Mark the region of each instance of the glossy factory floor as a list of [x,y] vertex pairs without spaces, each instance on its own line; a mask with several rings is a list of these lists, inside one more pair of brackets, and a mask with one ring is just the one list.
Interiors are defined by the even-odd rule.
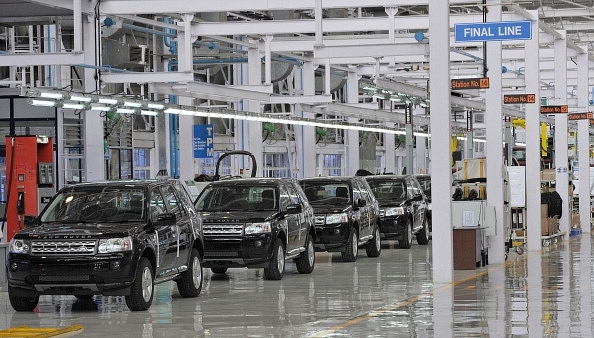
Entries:
[[431,242],[427,247],[414,244],[411,250],[394,248],[386,242],[379,258],[368,258],[362,249],[356,263],[343,263],[339,254],[317,253],[315,271],[310,275],[300,275],[291,262],[282,281],[264,281],[262,270],[232,269],[225,275],[213,275],[206,269],[202,295],[194,299],[181,299],[173,283],[158,285],[152,307],[146,312],[129,312],[122,297],[97,297],[92,301],[77,301],[73,296],[43,296],[35,313],[17,313],[10,307],[5,286],[0,293],[0,330],[17,327],[52,328],[82,325],[82,332],[73,335],[83,337],[396,337],[593,337],[593,242],[589,234],[581,234],[536,252],[511,253],[505,264],[488,266],[476,270],[455,272],[456,282],[446,285],[432,284]]

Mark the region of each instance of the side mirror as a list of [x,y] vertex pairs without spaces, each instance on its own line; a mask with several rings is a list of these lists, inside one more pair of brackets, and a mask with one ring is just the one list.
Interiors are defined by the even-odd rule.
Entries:
[[367,205],[367,201],[364,199],[359,199],[357,202],[357,206],[359,207],[363,207]]
[[423,195],[421,194],[416,194],[418,195],[414,195],[413,199],[416,201],[420,201],[423,200]]
[[31,227],[36,226],[35,219],[36,221],[36,216],[30,215],[25,215],[23,220],[26,227]]
[[163,213],[158,215],[154,223],[155,226],[166,226],[175,225],[176,223],[176,215],[172,213]]
[[287,214],[297,214],[302,212],[302,208],[301,204],[291,204],[287,206],[286,211]]

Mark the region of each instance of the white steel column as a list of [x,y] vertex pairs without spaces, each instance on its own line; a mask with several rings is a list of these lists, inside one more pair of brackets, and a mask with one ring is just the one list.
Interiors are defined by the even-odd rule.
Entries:
[[451,283],[453,279],[453,240],[451,198],[451,156],[450,137],[451,133],[450,90],[451,89],[449,67],[450,58],[449,43],[450,39],[449,28],[449,1],[431,1],[429,5],[429,35],[431,40],[430,47],[430,94],[431,110],[430,129],[432,133],[431,144],[431,184],[432,188],[433,238],[440,239],[432,241],[433,271],[433,283]]
[[[311,126],[295,126],[296,135],[301,135],[300,140],[297,144],[297,156],[301,156],[301,160],[300,177],[310,177],[317,176],[316,172],[317,156],[315,140],[315,127]],[[303,95],[315,95],[315,67],[312,61],[304,62],[298,78],[296,75],[296,82],[299,77],[301,80],[301,88],[303,91]],[[301,111],[301,117],[310,118],[315,118],[315,114],[313,113]]]
[[539,87],[540,83],[539,68],[539,36],[538,11],[529,11],[532,16],[532,39],[525,42],[525,60],[526,68],[525,72],[526,90],[526,94],[534,94],[537,98],[536,103],[525,105],[526,125],[526,207],[527,247],[528,251],[537,251],[542,249],[541,242],[540,193],[540,112]]
[[[355,175],[356,171],[360,168],[359,153],[359,130],[348,130],[344,133],[346,134],[345,150],[346,162],[345,175]],[[349,72],[347,78],[347,84],[346,103],[357,104],[358,102],[358,81],[359,75],[355,72]],[[358,123],[358,118],[352,118],[348,117],[349,122],[354,123]],[[326,76],[330,76],[329,72]]]
[[[580,120],[578,123],[578,151],[579,183],[578,191],[580,192],[579,197],[579,208],[581,228],[583,232],[588,233],[591,231],[590,191],[590,169],[589,164],[590,160],[589,147],[589,130],[590,120]],[[589,107],[589,73],[588,46],[584,45],[580,46],[585,52],[577,55],[577,95],[578,103],[577,105],[579,112],[587,112]]]
[[[242,121],[244,130],[243,135],[244,145],[243,149],[252,153],[258,163],[258,171],[256,174],[257,178],[262,176],[263,162],[264,158],[263,154],[262,133],[262,123],[257,121]],[[248,48],[248,66],[247,73],[248,85],[262,85],[262,72],[261,57],[259,49],[255,48]],[[260,101],[250,100],[250,98],[246,98],[243,100],[244,104],[244,110],[256,113],[261,113],[261,105]],[[239,164],[241,168],[249,168],[249,164],[245,162]],[[241,160],[247,161],[244,155]]]
[[[505,241],[506,235],[504,231],[505,227],[503,206],[504,198],[504,177],[505,169],[503,161],[503,125],[502,102],[502,74],[501,70],[502,56],[501,48],[502,44],[499,40],[485,44],[488,49],[487,66],[490,85],[486,92],[486,105],[489,109],[485,112],[486,134],[486,155],[488,168],[486,173],[487,181],[486,191],[487,195],[487,205],[495,207],[495,234],[488,237],[488,247],[489,263],[505,263]],[[492,22],[501,21],[501,5],[488,6],[487,21]],[[495,4],[495,0],[489,0],[488,3]]]
[[[395,167],[395,135],[391,134],[384,134],[384,148],[385,150],[384,155],[384,168],[377,168],[381,171],[379,172],[395,173],[396,168]],[[395,127],[395,123],[391,122],[386,122],[386,127],[392,129]]]
[[[559,221],[559,227],[560,231],[568,233],[571,208],[567,207],[573,202],[569,201],[568,192],[569,182],[568,143],[568,125],[567,114],[555,114],[554,150],[556,173],[556,190],[562,198],[564,211],[563,211]],[[554,60],[555,68],[554,72],[555,94],[555,101],[557,105],[567,105],[567,52],[566,31],[558,31],[563,37],[554,40]]]
[[[194,116],[182,115],[180,113],[178,126],[179,134],[179,175],[181,179],[194,179],[195,171],[194,167],[193,146],[193,126],[195,122]],[[192,44],[194,39],[191,36],[191,24],[194,14],[182,14],[184,30],[178,32],[178,72],[192,72],[193,66],[193,49]],[[194,102],[193,98],[185,97],[179,97],[179,104],[191,106]]]
[[[84,135],[85,181],[92,181],[106,179],[104,153],[105,153],[103,127],[104,119],[99,113],[92,111],[85,111],[84,120]],[[85,64],[92,65],[96,65],[96,53],[100,53],[92,42],[99,38],[95,33],[95,27],[96,21],[94,17],[83,21],[83,32],[78,32],[84,35],[84,40],[88,42],[84,47],[84,54]],[[98,89],[97,84],[94,78],[96,71],[89,68],[83,68],[84,76],[84,88],[85,92],[94,92]],[[58,83],[61,79],[57,79]],[[58,115],[63,117],[63,114]],[[55,75],[60,76],[60,74]]]
[[[415,171],[411,171],[410,174],[427,174],[427,142],[425,137],[416,137],[413,132],[413,139],[415,143],[415,147],[414,151],[415,153],[414,160],[416,167],[411,168]],[[425,115],[425,108],[419,105],[420,106],[416,106],[413,112],[413,127],[415,124],[415,116],[421,116]]]

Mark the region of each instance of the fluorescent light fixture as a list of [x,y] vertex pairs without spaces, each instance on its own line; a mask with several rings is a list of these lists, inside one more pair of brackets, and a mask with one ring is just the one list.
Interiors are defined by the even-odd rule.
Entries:
[[209,112],[201,111],[196,111],[194,114],[194,116],[203,117],[207,117],[211,114]]
[[112,110],[112,108],[110,107],[98,105],[92,105],[90,108],[90,110],[97,111],[102,111],[107,112]]
[[39,96],[43,98],[62,99],[64,98],[64,94],[59,92],[40,92]]
[[85,108],[84,104],[74,103],[63,103],[62,108],[69,109],[83,109]]
[[142,105],[142,104],[138,102],[128,101],[124,101],[123,105],[126,107],[140,108]]
[[56,103],[55,101],[42,100],[32,99],[28,99],[27,102],[32,105],[37,106],[43,106],[50,107],[54,107]]
[[165,113],[170,114],[179,114],[181,110],[182,109],[176,108],[168,108],[164,110]]
[[164,109],[165,105],[164,104],[156,103],[149,102],[148,104],[147,102],[147,108],[160,110]]
[[210,112],[208,115],[208,117],[215,118],[232,118],[233,116],[234,115],[230,115],[222,113],[214,112]]
[[180,116],[181,115],[195,115],[196,111],[193,110],[181,109],[179,111]]
[[116,99],[104,98],[99,98],[98,103],[105,104],[117,104],[120,102]]
[[141,115],[154,116],[158,116],[159,113],[155,111],[145,110],[141,110],[140,113]]
[[85,96],[76,94],[72,94],[71,96],[70,94],[70,100],[74,101],[87,102],[91,102],[93,98]]
[[122,108],[117,108],[116,112],[118,113],[125,114],[134,114],[135,110],[134,109]]

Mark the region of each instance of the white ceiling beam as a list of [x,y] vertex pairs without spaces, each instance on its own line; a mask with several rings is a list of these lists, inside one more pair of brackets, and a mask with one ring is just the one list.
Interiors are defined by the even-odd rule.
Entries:
[[539,16],[541,19],[554,18],[558,18],[581,17],[589,17],[594,16],[594,9],[592,8],[587,9],[583,8],[578,9],[576,8],[563,8],[553,9],[542,7],[539,11]]
[[[100,3],[100,11],[104,14],[154,14],[177,13],[223,12],[258,11],[273,11],[306,9],[310,10],[315,8],[315,0],[285,1],[287,0],[243,0],[209,1],[165,0],[153,0],[148,3],[144,0],[102,0]],[[414,1],[416,0],[323,0],[323,8],[354,8],[377,7],[395,7],[411,5],[428,5],[428,0]],[[459,4],[478,3],[480,1],[451,0],[449,1],[451,5]]]
[[194,74],[191,72],[147,72],[143,73],[139,72],[113,73],[109,73],[101,72],[101,80],[106,83],[137,83],[139,84],[161,82],[181,82],[181,83],[194,81]]
[[399,56],[408,55],[412,56],[417,55],[428,55],[429,51],[428,44],[422,44],[417,43],[413,44],[401,45],[387,44],[361,45],[331,46],[326,46],[314,49],[314,58],[319,59],[350,57],[379,57],[401,55]]
[[40,65],[38,66],[57,65],[76,65],[84,63],[84,55],[81,53],[45,53],[41,54],[0,54],[0,66],[15,66],[19,67]]
[[226,86],[196,82],[192,82],[187,84],[187,91],[196,94],[204,94],[218,96],[225,98],[238,99],[246,99],[258,101],[268,102],[273,91],[273,90],[271,85],[253,86]]
[[118,15],[120,18],[135,22],[136,22],[152,26],[171,29],[179,31],[184,31],[185,29],[184,25],[180,25],[170,24],[163,22],[151,19],[141,17],[133,15]]

